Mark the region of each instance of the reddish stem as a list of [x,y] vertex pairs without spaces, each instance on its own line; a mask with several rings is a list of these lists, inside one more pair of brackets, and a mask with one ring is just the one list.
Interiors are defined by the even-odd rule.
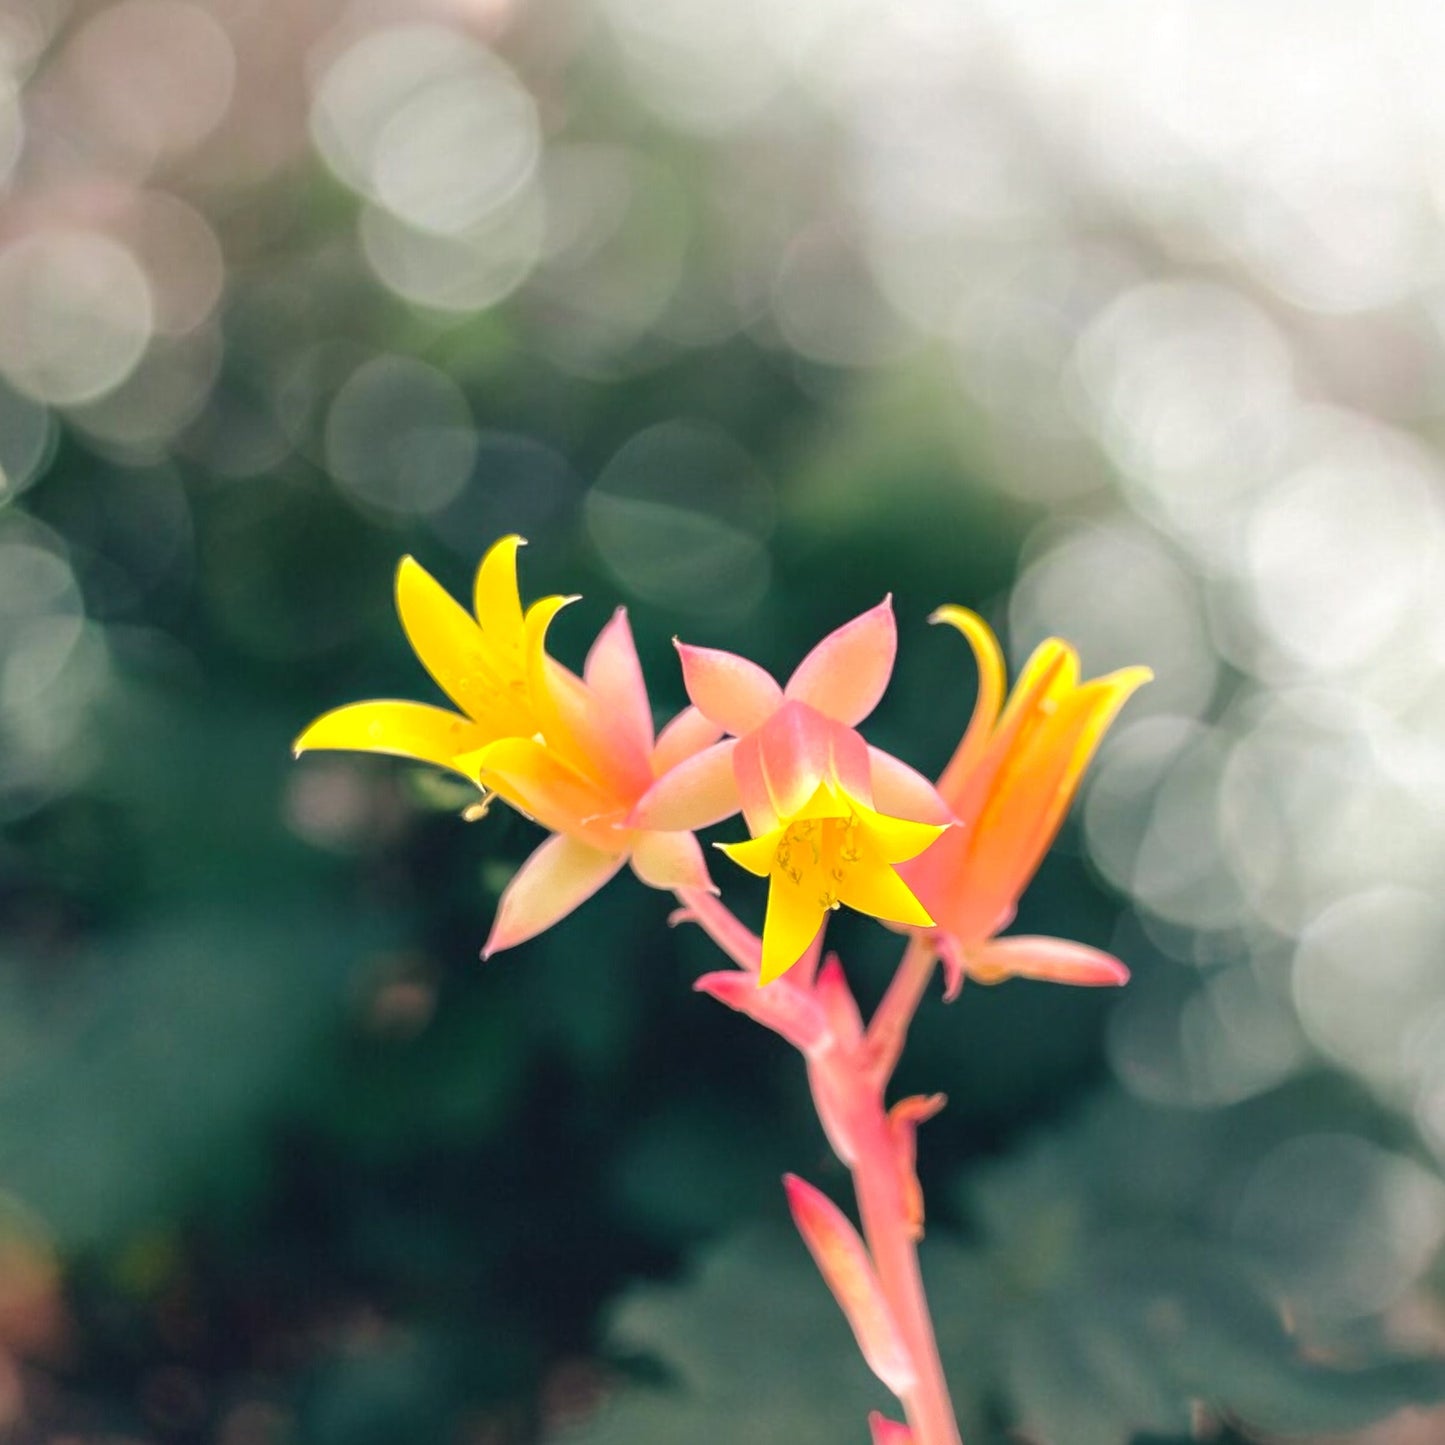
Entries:
[[[825,1131],[852,1171],[864,1235],[881,1287],[915,1364],[916,1384],[901,1398],[915,1445],[962,1445],[941,1362],[917,1258],[915,1226],[906,1190],[905,1169],[884,1103],[884,1092],[902,1051],[910,1025],[931,978],[936,956],[932,943],[916,934],[909,942],[896,973],[863,1038],[846,1039],[810,1064],[810,1076]],[[690,890],[678,894],[687,916],[698,922],[739,966],[754,972],[761,947],[757,939],[718,898]],[[811,967],[802,987],[811,986]]]
[[918,1378],[914,1388],[903,1397],[905,1413],[917,1445],[962,1445],[943,1371],[919,1267],[915,1242],[897,1157],[881,1095],[871,1093],[855,1115],[853,1138],[857,1151],[853,1174],[865,1238],[884,1292],[911,1352]]

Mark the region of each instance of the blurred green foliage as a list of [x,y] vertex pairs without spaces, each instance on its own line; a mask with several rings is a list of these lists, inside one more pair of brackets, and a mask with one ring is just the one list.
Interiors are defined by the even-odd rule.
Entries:
[[[975,605],[998,622],[1041,519],[1092,527],[1099,494],[1039,480],[1090,466],[1034,351],[1060,371],[1090,311],[1057,278],[1093,273],[1063,246],[981,336],[914,335],[887,307],[830,208],[858,184],[816,116],[779,168],[766,137],[670,131],[637,98],[572,6],[554,28],[522,19],[500,50],[539,97],[535,120],[612,228],[567,210],[496,303],[420,305],[377,261],[375,225],[401,219],[307,151],[300,111],[275,151],[245,149],[288,121],[241,33],[253,12],[295,86],[316,49],[300,6],[234,10],[242,86],[226,148],[158,178],[116,162],[126,196],[189,195],[216,252],[215,296],[194,329],[147,336],[99,397],[43,394],[106,358],[105,293],[69,284],[45,303],[78,329],[38,382],[12,344],[0,361],[0,596],[0,1439],[187,1445],[464,1445],[862,1442],[866,1409],[886,1405],[785,1220],[778,1175],[792,1168],[843,1196],[794,1058],[769,1035],[690,990],[716,954],[627,875],[543,938],[483,966],[477,957],[498,893],[539,832],[503,809],[466,824],[456,784],[392,759],[288,756],[289,740],[322,709],[369,696],[436,700],[389,607],[395,561],[409,551],[461,596],[486,545],[519,529],[524,593],[583,592],[554,634],[572,664],[614,604],[627,603],[660,716],[684,702],[670,637],[734,648],[783,674],[824,631],[893,591],[903,639],[896,679],[869,735],[926,771],[946,759],[972,704],[972,669],[957,640],[923,625],[939,602]],[[1196,946],[1104,888],[1069,830],[1022,905],[1018,927],[1115,947],[1137,973],[1127,1000],[1138,1018],[1232,968],[1252,986],[1228,1036],[1255,1071],[1177,1109],[1160,1106],[1181,1032],[1144,1027],[1153,1054],[1122,1078],[1117,997],[1017,983],[924,1007],[898,1085],[951,1098],[920,1144],[931,1216],[925,1263],[969,1445],[1174,1445],[1207,1423],[1221,1442],[1347,1431],[1445,1396],[1436,1325],[1445,1194],[1406,1104],[1329,1071],[1300,1044],[1270,1073],[1289,991],[1233,914]],[[72,32],[55,20],[23,71],[51,160],[86,150],[65,126],[63,53]],[[848,916],[833,934],[865,1005],[884,989],[897,940]],[[462,240],[413,231],[422,288]],[[1125,208],[1125,275],[1144,265],[1139,215]],[[968,267],[939,244],[950,305]],[[916,311],[910,251],[888,281]],[[908,209],[862,191],[874,222]],[[1023,274],[1006,224],[1000,273]],[[1199,713],[1225,669],[1210,652]],[[492,53],[470,34],[442,56]],[[755,918],[761,895],[727,879]],[[34,346],[71,331],[35,324]]]

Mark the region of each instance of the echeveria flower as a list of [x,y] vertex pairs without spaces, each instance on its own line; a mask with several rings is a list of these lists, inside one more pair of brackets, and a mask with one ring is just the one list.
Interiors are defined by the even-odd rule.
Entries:
[[933,920],[893,866],[920,853],[943,831],[951,814],[930,783],[908,765],[865,742],[855,727],[874,710],[888,683],[896,654],[896,630],[890,598],[824,637],[781,688],[763,668],[729,652],[678,644],[688,694],[699,711],[732,737],[701,751],[658,782],[643,799],[633,820],[664,828],[697,828],[742,811],[753,839],[720,847],[739,865],[770,880],[759,979],[769,983],[797,962],[817,934],[827,913],[841,905],[902,925],[929,926]]
[[718,740],[720,729],[688,707],[654,738],[652,713],[625,610],[618,609],[590,649],[580,678],[545,653],[545,635],[552,619],[571,599],[547,597],[522,610],[516,576],[517,537],[507,537],[492,547],[477,570],[473,618],[409,557],[399,567],[395,594],[403,627],[419,658],[462,714],[412,702],[380,701],[352,704],[321,716],[296,739],[295,750],[334,749],[384,752],[418,759],[455,771],[550,829],[553,835],[522,865],[503,895],[485,953],[513,946],[554,924],[595,892],[628,861],[645,884],[665,889],[711,889],[703,854],[691,833],[633,826],[628,819],[638,801],[671,768]]
[[970,722],[937,787],[959,822],[920,856],[904,864],[899,871],[936,920],[935,938],[953,996],[967,976],[986,983],[1014,976],[1085,985],[1123,984],[1129,973],[1120,961],[1097,949],[1062,939],[1031,937],[996,938],[1013,919],[1017,902],[1057,833],[1083,773],[1112,720],[1129,696],[1153,675],[1147,667],[1130,667],[1081,684],[1076,650],[1057,638],[1047,639],[1030,657],[1005,705],[1006,667],[996,636],[981,618],[961,606],[939,608],[931,620],[951,624],[969,640],[979,667],[979,692]]

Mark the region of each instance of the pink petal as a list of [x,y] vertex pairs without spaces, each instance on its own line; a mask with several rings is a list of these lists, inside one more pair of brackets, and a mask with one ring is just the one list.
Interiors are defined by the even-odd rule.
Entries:
[[813,648],[793,673],[784,691],[787,698],[805,702],[830,718],[854,727],[873,711],[887,687],[896,657],[897,633],[890,595],[874,608],[836,629]]
[[916,1370],[863,1242],[842,1211],[820,1191],[794,1175],[785,1175],[784,1184],[792,1216],[813,1258],[853,1330],[860,1349],[870,1368],[894,1394],[903,1397],[916,1383]]
[[732,765],[736,740],[728,739],[705,748],[680,762],[658,779],[639,801],[629,820],[630,825],[638,828],[691,831],[709,826],[733,815],[739,808],[739,792]]
[[560,833],[546,840],[522,865],[502,894],[493,927],[482,954],[484,959],[535,936],[567,915],[601,888],[621,867],[626,854],[601,852]]
[[705,975],[697,980],[693,987],[770,1028],[810,1058],[818,1056],[832,1047],[834,1040],[822,1008],[807,991],[782,980],[767,988],[760,988],[755,975],[737,970],[725,970]]
[[830,758],[832,773],[843,790],[852,798],[871,808],[876,807],[869,747],[856,729],[830,721]]
[[1121,986],[1129,980],[1129,970],[1120,960],[1102,950],[1064,939],[1036,936],[1017,936],[991,941],[968,956],[967,972],[986,981],[1011,976],[1082,986]]
[[639,879],[648,886],[668,891],[695,889],[715,892],[700,845],[693,833],[684,831],[642,831],[636,835],[631,855],[632,868]]
[[584,666],[584,681],[627,731],[640,751],[649,754],[655,741],[652,711],[626,610],[620,606],[599,634],[588,653]]
[[933,784],[921,773],[892,755],[876,747],[869,746],[868,753],[875,808],[883,814],[922,822],[945,823],[953,821],[953,815]]
[[774,679],[755,663],[726,651],[692,646],[676,642],[688,695],[701,712],[729,733],[740,736],[759,726],[783,702],[783,694]]
[[546,743],[565,757],[573,766],[600,781],[613,793],[630,801],[644,792],[652,777],[648,759],[650,744],[645,746],[616,710],[575,675],[545,653],[546,632],[558,612],[576,598],[553,597],[540,600],[527,610],[525,650],[530,694]]
[[886,1419],[881,1413],[874,1411],[869,1414],[869,1423],[872,1440],[872,1445],[913,1445],[915,1437],[908,1426]]
[[693,705],[681,711],[662,729],[652,753],[651,764],[654,776],[658,778],[680,763],[718,741],[724,731],[721,727],[707,718]]
[[[744,784],[743,766],[751,761],[749,744],[755,742],[764,793],[774,816],[779,820],[793,817],[809,802],[830,771],[833,755],[833,731],[825,717],[807,705],[791,701],[782,705],[754,735],[740,743],[735,759],[740,790]],[[744,811],[748,811],[748,791],[743,792]]]

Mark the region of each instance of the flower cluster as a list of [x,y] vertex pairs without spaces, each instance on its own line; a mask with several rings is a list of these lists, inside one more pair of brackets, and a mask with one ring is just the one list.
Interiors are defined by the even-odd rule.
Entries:
[[[784,1183],[794,1221],[851,1326],[865,1360],[902,1403],[907,1424],[871,1417],[874,1445],[961,1445],[914,1255],[925,1217],[915,1165],[917,1127],[944,1106],[942,1094],[884,1101],[910,1022],[938,959],[953,997],[967,976],[988,983],[1015,975],[1076,984],[1120,984],[1129,976],[1122,963],[1099,950],[1056,938],[999,937],[1055,833],[1102,734],[1148,670],[1134,667],[1081,683],[1075,651],[1053,638],[1036,650],[1010,695],[998,641],[975,613],[945,606],[932,619],[957,628],[972,646],[979,673],[978,701],[956,751],[936,783],[865,740],[858,729],[882,698],[893,670],[898,640],[890,598],[825,636],[781,685],[759,666],[731,653],[677,643],[689,704],[658,733],[626,615],[619,608],[595,639],[579,677],[546,652],[548,626],[570,599],[552,596],[522,607],[516,578],[517,537],[492,547],[477,572],[471,616],[410,558],[397,571],[397,611],[417,655],[460,712],[400,701],[361,702],[324,715],[302,733],[295,751],[328,748],[398,753],[452,770],[550,830],[504,891],[486,953],[530,939],[581,904],[628,862],[642,882],[678,895],[677,915],[700,924],[738,967],[705,974],[695,987],[771,1029],[802,1054],[820,1123],[834,1152],[854,1176],[863,1233],[819,1190],[792,1175]],[[822,958],[823,923],[845,905],[911,935],[896,977],[866,1026],[837,957]],[[750,837],[719,845],[728,858],[769,883],[761,937],[744,926],[718,898],[695,832],[741,814]]]
[[294,750],[343,749],[395,753],[447,768],[542,824],[551,835],[522,866],[504,893],[485,951],[487,955],[529,939],[578,907],[627,863],[644,883],[685,897],[715,890],[695,832],[741,813],[751,837],[720,846],[729,859],[769,882],[758,981],[769,984],[804,957],[831,910],[844,906],[932,937],[955,993],[966,975],[988,983],[1014,974],[1077,983],[1118,983],[1127,976],[1117,960],[1061,939],[997,939],[1061,820],[1083,770],[1111,718],[1148,671],[1134,667],[1081,685],[1074,650],[1052,639],[1035,652],[1006,706],[1002,652],[985,622],[960,607],[944,607],[932,619],[958,627],[975,649],[981,680],[973,718],[936,786],[906,763],[866,742],[858,728],[878,704],[891,677],[898,641],[889,598],[818,642],[782,687],[759,666],[731,653],[677,643],[690,704],[658,732],[626,614],[619,608],[598,635],[578,676],[546,652],[548,626],[570,599],[552,595],[523,608],[517,581],[518,536],[496,542],[478,568],[470,615],[414,559],[403,559],[396,577],[396,606],[411,647],[459,712],[406,701],[364,701],[325,714],[300,734]]

